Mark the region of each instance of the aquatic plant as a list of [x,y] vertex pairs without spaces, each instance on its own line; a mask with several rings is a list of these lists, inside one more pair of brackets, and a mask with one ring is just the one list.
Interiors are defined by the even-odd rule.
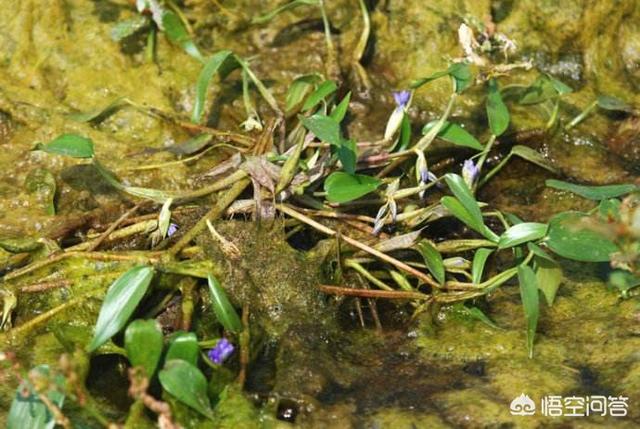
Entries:
[[[627,298],[639,284],[636,184],[589,186],[552,179],[547,186],[600,202],[598,207],[588,212],[564,211],[545,222],[528,222],[484,204],[477,194],[515,155],[556,174],[556,168],[536,150],[515,144],[499,163],[491,162],[501,138],[512,128],[509,104],[548,106],[542,133],[574,128],[597,107],[630,113],[634,109],[617,99],[601,96],[562,128],[561,99],[572,89],[544,72],[530,85],[510,89],[499,82],[504,76],[531,65],[507,62],[513,43],[504,36],[465,24],[458,29],[464,58],[456,59],[445,69],[414,81],[410,89],[388,94],[394,101],[383,135],[375,142],[358,141],[348,133],[351,93],[345,83],[329,73],[303,75],[290,82],[284,107],[250,65],[250,60],[225,49],[205,56],[190,36],[187,23],[172,2],[137,1],[141,16],[118,24],[113,32],[118,40],[148,28],[150,52],[158,31],[164,31],[170,41],[203,63],[196,83],[190,118],[137,104],[122,97],[98,111],[70,115],[77,122],[98,124],[119,109],[130,107],[197,133],[196,137],[167,149],[172,155],[189,157],[142,168],[166,168],[191,161],[217,147],[234,153],[210,173],[218,179],[197,189],[169,190],[131,186],[125,177],[129,172],[113,173],[90,137],[67,132],[33,150],[73,158],[93,169],[110,187],[139,200],[137,205],[100,234],[56,253],[40,255],[30,264],[5,274],[2,286],[2,326],[9,326],[17,302],[11,285],[40,270],[79,256],[107,264],[116,274],[106,290],[91,336],[81,348],[72,349],[73,362],[61,366],[61,374],[39,366],[34,369],[47,383],[37,383],[24,374],[8,419],[14,427],[25,416],[27,404],[34,407],[34,428],[68,424],[62,412],[65,398],[83,405],[99,422],[109,422],[84,395],[81,377],[86,376],[89,357],[104,354],[122,355],[135,370],[129,374],[132,396],[131,416],[143,420],[145,406],[166,423],[175,424],[170,409],[184,406],[206,419],[216,418],[212,395],[219,401],[243,384],[250,358],[249,301],[218,278],[222,263],[242,268],[241,251],[212,225],[217,219],[240,212],[257,219],[281,217],[292,235],[300,231],[320,233],[330,238],[329,266],[337,267],[329,278],[331,284],[317,284],[315,290],[331,295],[408,301],[414,317],[438,306],[456,304],[491,327],[496,325],[474,304],[517,280],[524,316],[523,330],[528,356],[533,357],[541,304],[540,291],[548,305],[552,305],[563,276],[559,257],[587,263],[612,263],[611,283]],[[209,126],[210,92],[234,71],[240,75],[246,120],[241,123],[244,133],[221,131]],[[421,126],[422,135],[414,139],[410,114],[412,97],[436,79],[449,79],[452,89],[441,115]],[[451,118],[454,106],[473,90],[484,94],[485,131],[473,133]],[[324,2],[295,0],[251,21],[258,26],[301,6],[317,7],[323,20],[329,62],[338,68]],[[182,296],[180,326],[173,335],[166,335],[153,317],[178,293]],[[98,288],[11,329],[11,335],[24,335],[69,306],[78,305],[103,292]],[[117,234],[121,240],[138,236],[149,238],[147,251],[97,252],[99,246]],[[190,202],[216,194],[210,210],[191,222],[172,223],[174,213]],[[153,215],[125,228],[120,225],[144,203],[151,203]],[[212,337],[202,337],[203,328],[191,326],[195,311],[209,312],[207,332],[216,332]],[[0,245],[12,253],[33,253],[39,245],[5,242]],[[369,34],[365,31],[352,64],[365,81],[366,77],[360,62]],[[221,250],[221,260],[203,257],[203,236]],[[446,218],[455,234],[432,236],[430,227]],[[434,146],[449,143],[450,162],[433,161]],[[206,279],[205,309],[194,309],[201,280]],[[249,95],[252,84],[268,108],[260,111]],[[149,383],[161,386],[161,396],[148,391]],[[505,62],[496,63],[490,53],[502,52]],[[360,1],[365,25],[369,25],[366,5]],[[3,361],[17,367],[14,357],[3,355]],[[480,43],[477,34],[484,34],[487,43]],[[56,213],[53,198],[49,212]],[[278,312],[269,307],[275,321]]]

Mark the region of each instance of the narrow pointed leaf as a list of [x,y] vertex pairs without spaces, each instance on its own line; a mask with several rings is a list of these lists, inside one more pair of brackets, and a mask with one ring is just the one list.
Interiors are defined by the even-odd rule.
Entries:
[[302,111],[305,112],[317,106],[320,102],[333,93],[337,90],[337,86],[335,82],[331,80],[327,80],[320,84],[316,90],[309,96],[302,107]]
[[479,248],[474,254],[472,265],[472,282],[475,284],[481,284],[485,266],[488,258],[493,252],[493,250],[484,248]]
[[339,124],[343,120],[347,113],[351,96],[351,92],[348,92],[347,94],[335,108],[331,112],[330,117],[337,121]]
[[224,63],[233,56],[231,51],[227,50],[218,52],[208,59],[200,73],[196,85],[196,98],[194,104],[191,121],[195,123],[201,123],[206,106],[206,98],[208,91],[210,82],[214,75],[220,71]]
[[538,256],[534,256],[535,270],[538,288],[542,291],[546,301],[549,306],[552,306],[558,289],[563,279],[563,273],[561,267],[557,262]]
[[510,120],[509,112],[502,99],[496,80],[491,78],[488,85],[488,91],[486,108],[489,124],[492,134],[499,136],[507,130]]
[[545,236],[547,229],[547,225],[542,223],[526,222],[528,223],[521,223],[513,226],[506,230],[500,237],[498,244],[498,249],[503,249],[520,245],[529,241],[533,241],[541,238]]
[[531,268],[525,265],[520,265],[518,268],[518,276],[520,287],[520,292],[524,310],[527,329],[527,346],[530,359],[533,357],[533,348],[539,315],[539,299],[536,275]]
[[432,243],[427,240],[421,240],[416,246],[423,258],[428,270],[439,283],[443,285],[445,281],[445,268],[441,254],[438,251]]
[[182,47],[185,52],[191,56],[201,61],[203,60],[202,55],[189,34],[183,23],[178,16],[178,15],[171,11],[165,11],[162,16],[162,21],[167,38],[173,43]]
[[94,332],[93,338],[90,344],[87,348],[87,352],[92,352],[111,338],[123,328],[135,310],[145,294],[154,275],[154,271],[152,267],[144,266],[138,266],[131,269],[118,278],[109,288],[106,295],[100,311]]
[[301,104],[306,96],[322,78],[319,74],[309,74],[311,75],[306,75],[296,78],[291,84],[287,92],[285,104],[285,110],[287,114],[291,113],[294,109]]
[[600,186],[589,186],[573,184],[571,183],[552,179],[550,179],[545,182],[546,186],[556,189],[568,191],[590,200],[601,200],[619,197],[639,190],[638,186],[633,184],[608,185]]
[[263,24],[268,22],[281,13],[290,10],[297,8],[297,7],[306,5],[311,6],[315,6],[319,5],[319,0],[292,0],[276,8],[269,12],[259,16],[254,17],[251,21],[252,24]]
[[155,372],[162,353],[163,345],[163,336],[162,331],[158,323],[154,320],[145,320],[139,319],[130,323],[125,330],[125,349],[129,360],[132,366],[140,366],[144,368],[147,377],[151,378]]
[[39,144],[36,147],[37,150],[41,150],[48,153],[73,157],[74,158],[92,158],[94,155],[94,148],[92,140],[88,138],[74,134],[63,134],[53,140],[45,145]]
[[112,40],[118,42],[125,38],[130,36],[143,29],[149,26],[150,22],[148,17],[142,15],[138,15],[138,16],[128,19],[117,22],[112,28],[110,34]]
[[[478,150],[484,150],[482,144],[472,135],[458,124],[452,123],[445,121],[444,124],[438,134],[438,137],[444,140],[459,146],[467,147]],[[427,123],[422,130],[423,135],[427,133],[432,127],[436,125],[438,120]]]
[[211,300],[214,312],[218,320],[226,330],[235,333],[242,331],[242,324],[238,315],[228,298],[225,291],[217,279],[211,274],[208,275],[208,283]]

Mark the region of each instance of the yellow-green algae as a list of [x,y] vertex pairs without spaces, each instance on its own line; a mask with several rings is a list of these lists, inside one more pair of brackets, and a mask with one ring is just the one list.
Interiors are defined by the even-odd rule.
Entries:
[[[255,254],[254,273],[235,274],[222,263],[217,268],[230,284],[235,302],[256,301],[254,319],[265,342],[280,341],[275,391],[299,399],[305,410],[298,419],[299,427],[595,427],[601,420],[557,420],[516,418],[508,414],[508,405],[515,396],[525,392],[537,400],[544,394],[585,394],[588,388],[603,389],[615,395],[629,395],[633,419],[607,420],[606,427],[635,427],[639,423],[636,401],[640,400],[638,301],[622,301],[592,274],[582,276],[568,275],[552,308],[543,308],[534,359],[527,359],[523,316],[516,289],[507,285],[488,299],[488,315],[504,330],[495,330],[483,324],[444,316],[434,326],[427,317],[409,330],[380,336],[366,333],[342,333],[333,316],[336,307],[326,304],[312,287],[320,281],[320,254],[293,253],[282,240],[268,247],[254,239],[274,240],[267,230],[238,241]],[[76,167],[77,162],[30,151],[37,141],[47,141],[65,131],[91,136],[101,159],[132,185],[169,189],[196,186],[191,177],[212,167],[220,158],[211,155],[192,165],[142,173],[127,173],[127,167],[173,159],[166,153],[132,157],[147,147],[160,147],[189,138],[184,129],[131,108],[122,109],[97,126],[77,123],[66,114],[99,108],[122,96],[157,109],[189,117],[200,64],[159,37],[156,65],[147,63],[138,40],[121,47],[108,37],[114,21],[134,16],[128,3],[79,0],[3,0],[0,11],[0,143],[5,149],[0,157],[0,234],[40,234],[89,210],[111,208],[102,216],[120,212],[124,197],[98,184],[89,168]],[[368,98],[355,98],[350,133],[364,140],[379,137],[391,104],[389,91],[447,66],[447,58],[460,55],[455,32],[463,16],[483,20],[493,12],[500,30],[517,42],[521,53],[512,60],[533,59],[535,65],[560,77],[576,90],[562,106],[566,116],[574,115],[602,92],[639,104],[640,2],[524,1],[414,1],[380,1],[372,16],[377,43],[369,69],[374,86]],[[282,102],[288,83],[299,74],[324,71],[323,34],[312,31],[274,46],[270,43],[293,23],[308,16],[310,8],[284,14],[265,27],[248,27],[250,16],[281,3],[276,1],[239,0],[222,2],[231,14],[220,12],[212,1],[185,1],[185,13],[192,22],[198,43],[209,53],[226,47],[252,59],[252,66]],[[623,166],[603,148],[612,127],[610,119],[596,114],[572,133],[535,144],[567,175],[592,183],[611,183],[631,178]],[[485,199],[530,219],[545,219],[556,211],[590,205],[558,191],[531,192],[530,173],[516,163],[487,188]],[[56,264],[51,274],[71,279],[74,286],[49,293],[45,298],[22,296],[17,315],[18,322],[74,296],[106,286],[130,265],[83,262],[75,259]],[[258,409],[240,393],[229,389],[218,412],[218,427],[288,427],[274,418],[273,401]],[[361,30],[356,2],[334,1],[327,6],[345,68]],[[59,188],[56,218],[46,215],[39,200],[24,190],[25,178],[34,168],[46,168],[55,175]],[[243,119],[239,95],[231,83],[211,92],[224,104],[214,106],[210,125],[234,130]],[[22,349],[24,365],[56,361],[62,348],[47,329],[34,332]],[[411,115],[424,123],[442,111],[450,87],[440,80],[419,91]],[[86,336],[100,301],[92,298],[87,305],[52,319],[49,329],[71,324],[67,335]],[[483,99],[478,91],[460,101],[452,116],[479,131],[483,131]],[[532,129],[545,124],[533,109],[512,107],[514,129]],[[465,374],[464,365],[480,361],[486,363],[483,376]],[[405,391],[415,396],[414,410],[392,400]],[[527,83],[535,79],[536,71],[515,74],[510,83]],[[2,386],[1,401],[5,410],[13,394],[13,387]],[[585,370],[595,374],[595,386],[585,386]],[[120,413],[105,398],[103,406],[115,418]],[[30,284],[46,274],[39,271],[19,284]],[[204,421],[191,415],[188,426],[203,427]],[[337,402],[317,400],[313,395],[337,398]],[[403,372],[402,383],[394,384],[390,379]],[[205,245],[209,257],[216,254],[213,246]],[[538,184],[546,177],[534,170]],[[299,273],[287,272],[292,266],[301,268]]]

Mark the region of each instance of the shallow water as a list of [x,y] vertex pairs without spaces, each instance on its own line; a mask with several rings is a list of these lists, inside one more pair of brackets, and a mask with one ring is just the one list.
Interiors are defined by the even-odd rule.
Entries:
[[[543,306],[533,360],[527,357],[524,322],[517,287],[505,286],[478,304],[499,329],[464,317],[448,306],[409,322],[409,308],[381,305],[384,332],[376,332],[370,319],[365,330],[359,328],[352,301],[329,305],[308,286],[321,271],[309,255],[293,252],[281,235],[260,240],[239,232],[232,234],[255,254],[249,279],[260,279],[268,294],[247,297],[266,301],[255,316],[267,333],[262,356],[250,368],[246,398],[238,394],[228,399],[230,408],[247,410],[222,422],[230,427],[279,427],[277,405],[293,401],[299,427],[433,428],[438,427],[637,427],[640,421],[640,304],[637,299],[623,300],[604,283],[603,267],[564,262],[565,278],[553,307]],[[194,179],[227,156],[215,151],[193,163],[167,169],[132,172],[131,167],[174,160],[170,153],[144,151],[184,141],[190,134],[182,127],[131,108],[121,109],[96,126],[71,120],[67,114],[101,108],[120,96],[159,110],[189,116],[200,65],[160,37],[155,65],[144,61],[144,40],[132,36],[121,46],[108,37],[114,22],[134,15],[127,2],[75,0],[26,0],[18,2],[0,1],[0,140],[0,234],[7,236],[33,235],[55,237],[65,225],[105,226],[126,210],[127,199],[109,187],[94,171],[73,161],[31,150],[35,144],[69,131],[92,137],[101,160],[131,185],[167,189],[197,188],[207,179]],[[530,1],[433,1],[427,6],[413,0],[377,1],[372,10],[375,38],[363,62],[373,85],[365,91],[354,76],[348,59],[361,30],[357,2],[328,1],[329,15],[337,36],[345,82],[354,91],[348,134],[362,142],[380,138],[393,103],[389,91],[405,87],[410,81],[446,67],[447,58],[460,55],[455,33],[461,16],[469,14],[481,19],[492,13],[499,29],[519,44],[518,60],[531,59],[537,68],[551,73],[576,89],[563,104],[562,114],[570,118],[598,94],[607,93],[640,105],[640,2]],[[211,1],[184,1],[198,44],[209,53],[225,47],[251,59],[252,67],[282,102],[289,82],[302,73],[325,72],[323,27],[292,25],[309,16],[302,8],[261,27],[246,26],[247,17],[281,2],[241,0],[224,2],[225,13]],[[566,178],[595,185],[635,180],[634,165],[608,152],[607,141],[620,125],[621,119],[597,113],[574,131],[547,141],[534,137],[524,143],[546,156]],[[561,210],[593,208],[594,204],[573,195],[543,187],[551,173],[515,159],[480,194],[481,199],[530,221],[544,221]],[[509,403],[523,392],[538,401],[545,395],[628,395],[630,417],[620,419],[519,417],[509,414]],[[93,288],[105,287],[129,265],[70,262],[55,268],[82,286],[55,291],[45,298],[22,296],[14,325]],[[26,365],[53,362],[61,348],[52,332],[61,326],[78,324],[78,337],[87,336],[85,321],[94,319],[100,302],[93,300],[73,314],[62,315],[15,346]],[[111,418],[120,418],[128,402],[122,361],[94,362],[89,387]],[[239,77],[234,75],[215,90],[208,126],[236,131],[244,116]],[[434,119],[443,108],[450,88],[443,80],[418,93],[410,113],[416,124]],[[58,214],[51,216],[39,196],[25,191],[25,180],[35,168],[45,168],[56,177]],[[483,97],[474,93],[456,106],[452,116],[480,134],[485,123]],[[512,131],[534,130],[544,124],[535,108],[512,110]],[[0,408],[7,411],[15,386],[1,389]],[[537,71],[521,73],[509,83],[531,82]],[[269,107],[259,102],[258,111],[268,117]],[[287,275],[299,264],[299,276]],[[107,385],[115,394],[101,394]],[[274,308],[283,299],[289,306]]]

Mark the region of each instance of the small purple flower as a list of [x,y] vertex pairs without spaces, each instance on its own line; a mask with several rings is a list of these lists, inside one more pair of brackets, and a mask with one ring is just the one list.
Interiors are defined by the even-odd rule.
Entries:
[[393,92],[393,96],[397,106],[397,108],[402,109],[404,109],[407,105],[411,97],[411,92],[406,90],[405,90],[397,92]]
[[217,343],[215,347],[209,350],[208,355],[212,362],[220,366],[233,352],[235,348],[226,338],[221,338]]
[[170,237],[174,235],[178,230],[178,225],[174,223],[170,223],[170,224],[167,230],[167,237]]
[[472,187],[479,174],[479,170],[476,164],[471,160],[465,160],[463,165],[462,174],[463,178],[468,186]]
[[423,183],[427,183],[431,181],[436,181],[438,180],[434,173],[430,172],[426,167],[420,170],[421,182]]

